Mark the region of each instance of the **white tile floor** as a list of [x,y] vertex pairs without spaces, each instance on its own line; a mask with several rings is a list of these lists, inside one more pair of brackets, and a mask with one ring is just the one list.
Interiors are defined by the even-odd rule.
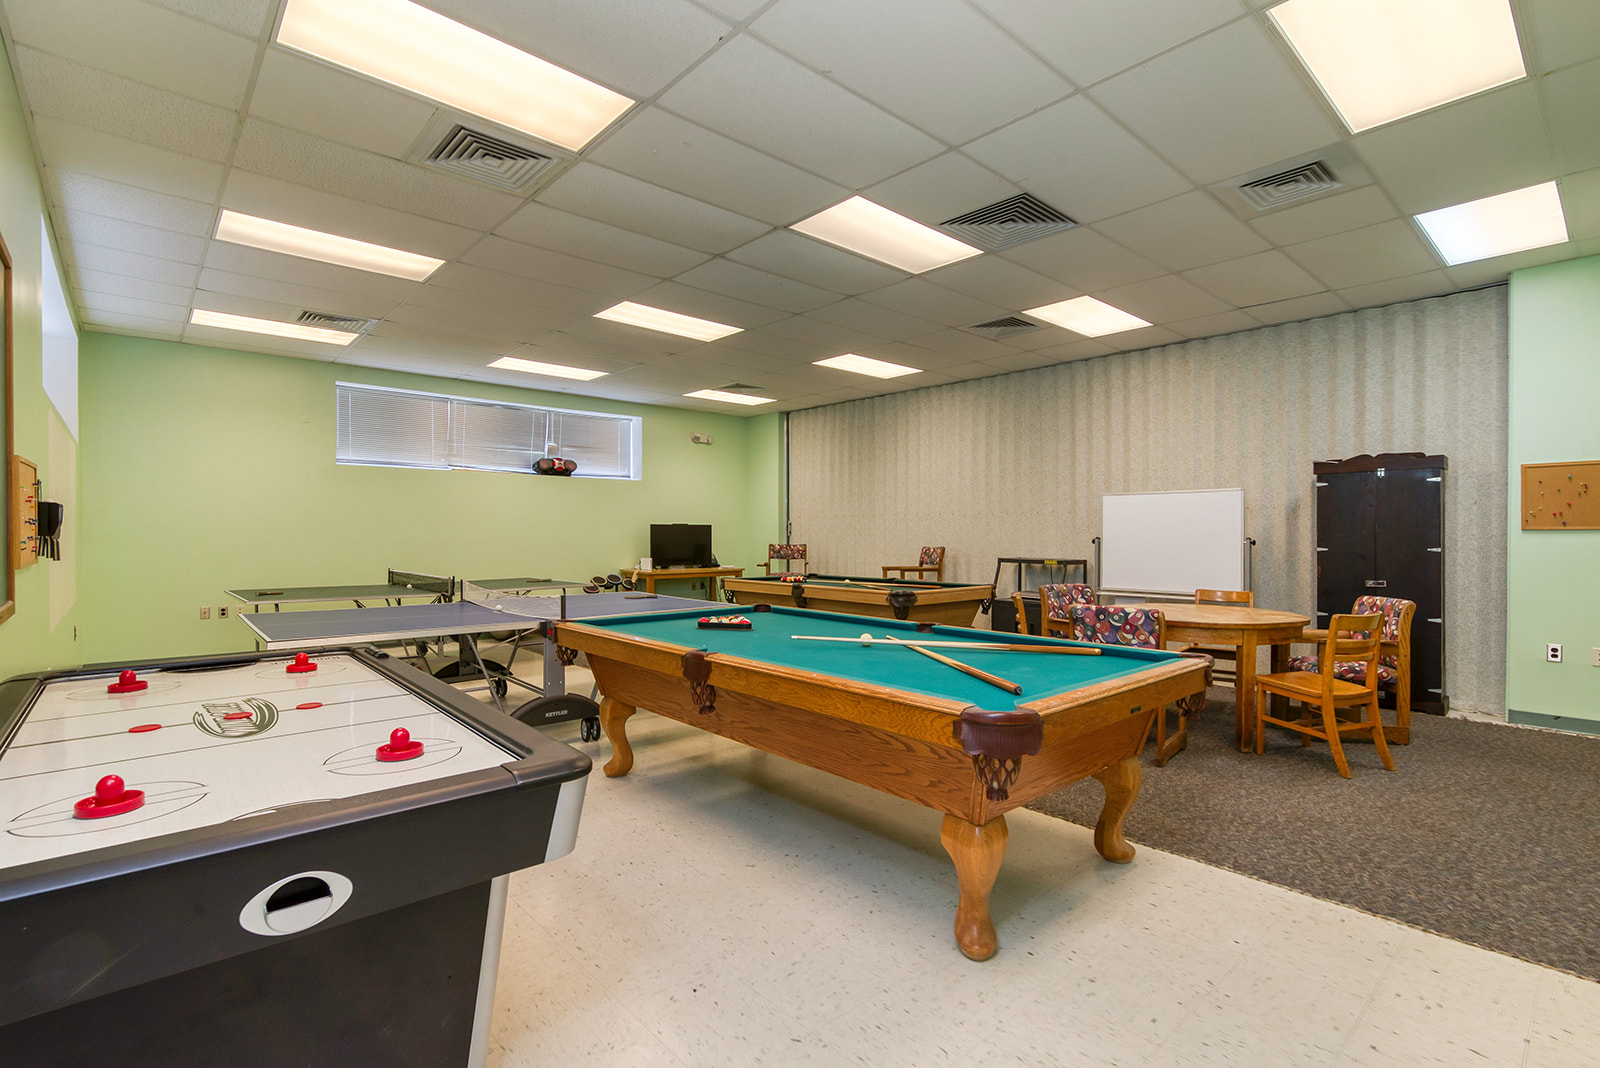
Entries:
[[991,903],[1001,948],[987,963],[968,961],[951,937],[957,883],[932,811],[642,712],[629,722],[637,760],[628,777],[606,779],[607,742],[581,742],[575,722],[547,729],[595,758],[576,850],[565,859],[518,873],[512,879],[489,1062],[491,1066],[927,1065],[1394,1066],[1600,1066],[1600,985],[1144,847],[1128,866],[1102,861],[1084,828],[1025,810],[1009,813],[1010,843]]

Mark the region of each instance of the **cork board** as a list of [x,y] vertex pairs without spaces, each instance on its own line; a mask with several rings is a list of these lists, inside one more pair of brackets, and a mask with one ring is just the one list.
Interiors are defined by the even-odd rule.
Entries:
[[1600,461],[1522,464],[1521,527],[1525,530],[1600,530]]
[[10,485],[12,496],[9,514],[13,526],[10,543],[12,568],[21,568],[36,563],[38,556],[38,493],[39,483],[36,466],[19,456],[13,456],[13,466]]

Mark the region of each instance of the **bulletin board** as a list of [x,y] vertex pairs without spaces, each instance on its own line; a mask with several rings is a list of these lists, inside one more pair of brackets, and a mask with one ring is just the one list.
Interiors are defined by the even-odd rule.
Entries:
[[1525,530],[1600,530],[1600,461],[1522,464],[1521,527]]
[[13,456],[10,485],[12,495],[8,512],[13,526],[10,542],[12,568],[21,568],[36,563],[38,556],[38,497],[39,483],[36,465],[19,456]]

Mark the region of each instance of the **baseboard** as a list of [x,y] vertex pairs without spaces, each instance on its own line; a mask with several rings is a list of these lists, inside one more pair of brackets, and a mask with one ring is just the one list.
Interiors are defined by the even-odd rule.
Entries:
[[1507,721],[1512,724],[1537,727],[1574,733],[1600,735],[1600,720],[1568,716],[1557,716],[1508,708]]

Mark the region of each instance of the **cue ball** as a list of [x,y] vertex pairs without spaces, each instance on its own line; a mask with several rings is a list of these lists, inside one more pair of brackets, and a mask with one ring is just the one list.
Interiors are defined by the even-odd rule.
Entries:
[[870,646],[873,642],[872,636],[870,632],[860,634],[860,643],[864,646]]

